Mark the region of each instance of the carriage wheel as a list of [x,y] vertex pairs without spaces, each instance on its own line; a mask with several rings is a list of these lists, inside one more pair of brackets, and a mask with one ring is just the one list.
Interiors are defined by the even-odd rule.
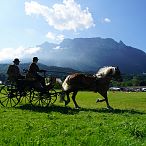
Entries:
[[45,107],[49,106],[49,105],[51,101],[50,95],[47,93],[42,94],[42,93],[34,91],[32,94],[31,104],[34,106],[38,106]]
[[17,89],[11,88],[8,86],[3,86],[2,88],[1,86],[0,93],[0,104],[5,107],[15,107],[20,101],[20,96],[19,96],[17,91],[15,90]]
[[31,95],[30,91],[25,91],[21,93],[21,97],[20,102],[23,104],[31,103]]
[[51,98],[50,105],[54,104],[57,99],[57,93],[54,89],[50,89],[49,92]]

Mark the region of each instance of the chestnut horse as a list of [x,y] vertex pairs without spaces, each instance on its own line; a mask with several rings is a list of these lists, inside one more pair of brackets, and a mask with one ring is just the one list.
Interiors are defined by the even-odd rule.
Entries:
[[66,94],[67,96],[67,100],[64,99],[64,97],[62,97],[62,100],[65,101],[65,107],[70,101],[69,93],[73,92],[72,97],[73,103],[74,101],[75,108],[79,108],[79,107],[75,99],[76,96],[78,91],[83,90],[88,90],[100,93],[104,98],[102,99],[97,99],[97,102],[101,102],[105,101],[108,109],[112,109],[112,108],[109,104],[107,94],[108,88],[109,90],[109,85],[111,80],[122,81],[122,79],[120,71],[118,67],[117,67],[107,66],[109,67],[104,67],[100,69],[99,70],[95,75],[91,76],[79,73],[75,73],[67,76],[62,85],[63,90]]

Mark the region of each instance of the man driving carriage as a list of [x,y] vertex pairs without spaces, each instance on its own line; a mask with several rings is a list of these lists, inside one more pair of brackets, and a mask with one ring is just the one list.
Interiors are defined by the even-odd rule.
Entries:
[[28,71],[28,73],[26,75],[26,79],[30,80],[28,79],[35,81],[35,88],[40,90],[43,91],[44,91],[46,87],[45,82],[45,78],[38,74],[38,72],[47,72],[44,70],[40,70],[37,64],[38,60],[39,60],[38,57],[33,57],[33,61],[30,65]]

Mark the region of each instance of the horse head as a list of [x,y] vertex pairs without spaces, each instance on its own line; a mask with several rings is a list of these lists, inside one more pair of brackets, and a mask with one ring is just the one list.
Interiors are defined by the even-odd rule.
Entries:
[[105,78],[109,77],[117,81],[122,81],[122,78],[121,73],[118,67],[108,66],[109,67],[104,67],[100,69],[99,70],[96,74],[95,76],[98,78]]
[[117,81],[122,82],[123,80],[121,74],[121,73],[118,67],[114,67],[113,74],[112,72],[112,77]]

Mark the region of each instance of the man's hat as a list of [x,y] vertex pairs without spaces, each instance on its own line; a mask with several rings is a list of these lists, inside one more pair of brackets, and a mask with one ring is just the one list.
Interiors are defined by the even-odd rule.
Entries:
[[16,62],[20,62],[18,58],[15,58],[13,62],[15,63]]
[[38,57],[33,57],[33,61],[37,61],[36,60],[38,61],[39,60]]

